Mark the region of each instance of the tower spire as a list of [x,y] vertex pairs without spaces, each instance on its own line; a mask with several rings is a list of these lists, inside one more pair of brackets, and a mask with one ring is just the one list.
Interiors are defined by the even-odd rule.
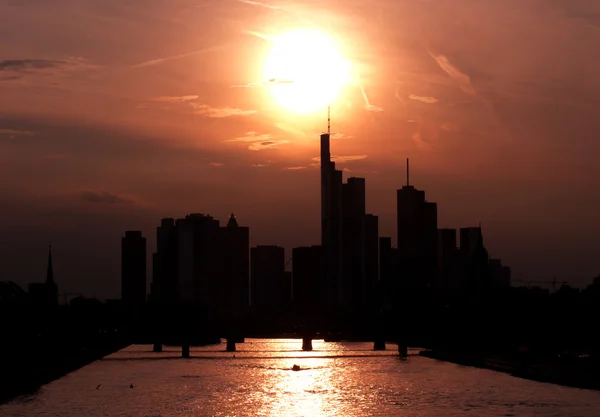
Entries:
[[409,165],[409,158],[407,158],[406,161],[406,174],[407,186],[410,186],[410,182]]
[[48,260],[47,269],[46,284],[54,284],[53,273],[52,257],[51,250],[51,244],[49,244],[48,251]]
[[330,105],[328,105],[328,128],[327,132],[329,136],[330,134]]

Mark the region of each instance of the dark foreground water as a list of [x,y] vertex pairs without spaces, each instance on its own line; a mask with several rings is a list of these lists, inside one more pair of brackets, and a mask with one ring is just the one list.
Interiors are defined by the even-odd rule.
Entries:
[[[248,339],[235,354],[225,352],[225,344],[192,349],[190,359],[180,359],[180,349],[166,347],[164,353],[152,353],[151,346],[135,345],[95,362],[44,387],[34,395],[22,397],[0,407],[0,416],[153,416],[483,416],[537,416],[600,417],[600,393],[519,379],[502,373],[460,366],[419,357],[413,349],[405,361],[397,357],[394,344],[387,351],[373,352],[371,343],[328,343],[313,341],[313,352],[302,352],[300,340],[276,340]],[[294,364],[301,366],[301,371],[291,371]]]

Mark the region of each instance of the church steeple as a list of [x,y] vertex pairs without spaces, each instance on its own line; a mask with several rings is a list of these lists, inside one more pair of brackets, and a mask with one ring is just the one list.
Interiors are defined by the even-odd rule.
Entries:
[[54,284],[53,269],[52,262],[51,245],[49,245],[48,260],[47,267],[46,284]]

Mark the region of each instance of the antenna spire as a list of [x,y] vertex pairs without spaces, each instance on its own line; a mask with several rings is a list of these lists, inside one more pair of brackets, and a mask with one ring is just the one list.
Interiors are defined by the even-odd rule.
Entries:
[[329,136],[330,134],[330,105],[328,105],[328,130],[327,132]]
[[407,158],[406,161],[406,172],[407,186],[410,186],[410,181],[409,164],[409,158]]

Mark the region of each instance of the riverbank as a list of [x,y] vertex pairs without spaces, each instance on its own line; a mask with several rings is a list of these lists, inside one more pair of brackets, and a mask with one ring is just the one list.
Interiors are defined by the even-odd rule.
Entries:
[[37,350],[23,348],[20,352],[13,352],[11,356],[5,354],[2,358],[2,372],[0,376],[0,404],[8,402],[19,396],[35,393],[40,387],[64,376],[110,354],[127,347],[130,343],[117,339],[109,339],[93,345],[69,346],[62,345],[59,349],[45,349],[40,345]]
[[429,358],[462,365],[475,367],[507,373],[515,377],[584,389],[600,390],[600,385],[598,364],[589,357],[583,357],[576,360],[568,360],[551,359],[532,356],[525,358],[519,358],[515,355],[508,353],[489,353],[457,352],[434,350],[422,350],[419,355]]

